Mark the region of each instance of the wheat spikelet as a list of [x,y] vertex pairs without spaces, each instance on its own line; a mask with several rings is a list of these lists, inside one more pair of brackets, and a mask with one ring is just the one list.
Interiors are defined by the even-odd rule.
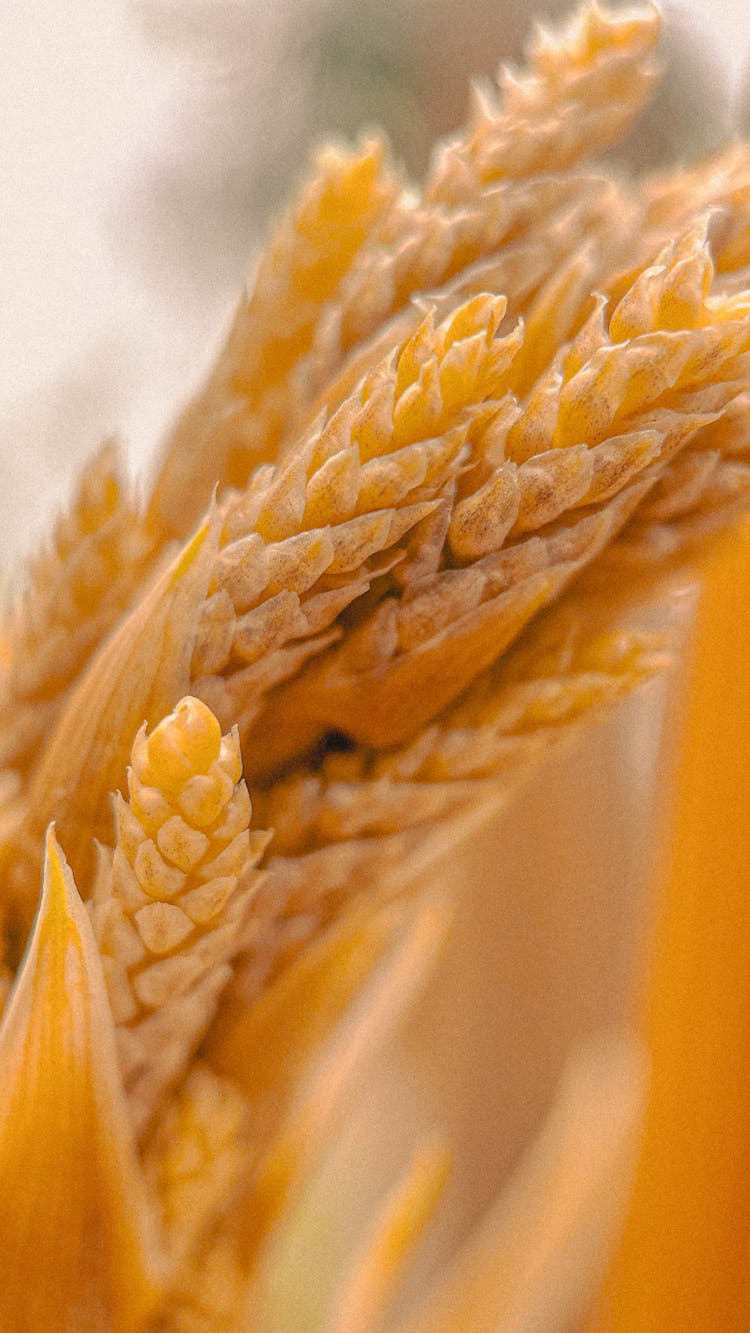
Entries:
[[747,144],[737,143],[697,164],[647,181],[644,186],[646,243],[654,245],[655,237],[660,245],[667,236],[684,227],[691,215],[713,209],[715,217],[712,239],[715,265],[719,275],[729,275],[746,267],[750,262],[750,154]]
[[[554,263],[554,247],[564,244],[565,227],[553,215],[590,192],[591,182],[559,177],[504,191],[492,190],[498,180],[523,178],[562,168],[620,135],[642,105],[655,78],[650,56],[659,25],[653,10],[613,18],[592,5],[556,43],[540,40],[531,52],[531,72],[517,81],[506,71],[504,104],[500,107],[477,93],[474,120],[465,138],[447,146],[434,169],[423,201],[412,202],[384,170],[382,145],[372,141],[351,157],[331,152],[321,158],[319,170],[262,255],[252,296],[241,304],[232,330],[205,391],[188,407],[169,445],[149,509],[155,528],[185,534],[187,524],[197,518],[217,478],[225,484],[244,486],[254,465],[274,458],[284,437],[309,408],[350,348],[369,336],[416,292],[442,283],[475,260],[531,229],[531,220],[545,216],[546,251],[533,244],[525,260],[527,286],[534,281],[534,265]],[[522,162],[520,144],[534,140],[536,149]],[[512,297],[523,279],[498,286]],[[561,71],[576,65],[575,75],[562,80]]]
[[33,763],[43,737],[50,732],[68,689],[133,597],[144,576],[145,540],[137,510],[119,477],[119,462],[115,446],[109,441],[95,454],[84,470],[73,505],[57,522],[49,550],[39,556],[30,569],[27,591],[7,628],[6,659],[0,668],[0,764],[26,774]]
[[205,1061],[197,1061],[165,1113],[149,1143],[145,1158],[145,1174],[160,1203],[165,1236],[174,1271],[192,1263],[221,1218],[231,1207],[247,1175],[247,1136],[249,1113],[246,1099],[232,1080],[215,1072]]
[[116,1025],[123,1078],[135,1127],[142,1133],[165,1090],[178,1078],[207,1026],[229,975],[240,928],[258,880],[254,868],[268,839],[262,833],[249,833],[250,808],[236,733],[222,737],[218,721],[200,701],[188,697],[147,736],[143,726],[136,737],[128,778],[129,802],[118,796],[116,803],[117,840],[112,859],[104,853],[92,901],[92,915]]
[[[96,728],[92,690],[106,677],[109,702],[130,718],[136,708],[126,677],[149,636],[159,638],[158,616],[183,616],[182,653],[197,635],[193,664],[181,687],[202,695],[227,726],[238,719],[247,733],[268,687],[298,672],[261,718],[257,753],[266,767],[305,748],[330,725],[379,746],[398,742],[425,724],[506,647],[529,619],[606,546],[655,483],[664,458],[736,395],[746,327],[742,299],[706,297],[710,266],[699,226],[660,269],[660,296],[647,269],[615,309],[606,328],[600,304],[516,416],[508,396],[498,401],[518,338],[491,339],[503,304],[486,296],[469,303],[433,335],[429,322],[336,416],[278,471],[259,472],[247,492],[225,512],[224,548],[206,574],[189,575],[177,612],[167,611],[173,583],[141,608],[68,706],[41,764],[28,823],[36,840],[52,812],[63,818],[58,793],[69,803],[65,834],[85,846],[80,820],[85,747],[68,746],[84,697]],[[298,671],[305,658],[321,650],[334,617],[399,553],[393,543],[421,518],[422,547],[394,573],[407,593],[388,597],[313,668]],[[460,457],[469,412],[472,465],[461,478],[445,555],[468,555],[466,514],[475,507],[486,554],[457,569],[442,569],[410,587],[406,571],[434,570],[442,554],[451,493],[440,508],[438,486],[451,478]],[[107,838],[104,792],[120,784],[125,763],[112,754],[107,781],[86,779],[91,821]],[[359,468],[374,487],[364,506],[382,501],[382,485],[405,484],[411,504],[357,515]],[[420,458],[426,435],[447,428],[436,444],[442,468],[426,495]],[[33,850],[20,880],[33,887],[39,852]],[[270,542],[278,580],[274,588],[262,555]],[[402,450],[417,469],[399,477]],[[686,328],[663,330],[677,310]],[[144,697],[142,716],[162,716]],[[366,563],[385,547],[385,563]],[[162,686],[168,709],[178,697]],[[351,426],[358,432],[357,452],[352,450]],[[121,745],[133,731],[115,731]]]
[[559,36],[539,28],[527,54],[529,70],[517,75],[507,68],[500,71],[501,102],[490,88],[477,86],[474,97],[473,119],[468,135],[449,142],[439,150],[427,183],[426,198],[454,203],[471,197],[490,182],[549,170],[562,171],[582,157],[599,152],[621,136],[637,116],[656,79],[656,66],[651,58],[659,33],[659,16],[654,6],[612,12],[597,3],[584,5]]
[[507,308],[504,299],[483,295],[465,303],[437,329],[430,315],[398,351],[368,376],[355,394],[278,469],[259,474],[243,496],[228,506],[224,514],[224,540],[198,631],[191,688],[220,715],[248,724],[258,711],[263,692],[297,667],[301,652],[309,655],[328,641],[301,643],[327,631],[342,609],[366,590],[372,578],[393,563],[395,544],[425,520],[443,531],[448,512],[444,496],[467,456],[471,430],[497,395],[520,342],[520,329],[502,338],[494,337]]
[[267,771],[313,744],[327,730],[341,731],[368,745],[389,746],[411,737],[501,653],[534,614],[611,542],[686,441],[723,411],[742,388],[749,331],[746,298],[711,297],[712,264],[701,219],[662,255],[659,265],[644,269],[605,321],[602,301],[568,347],[562,349],[518,413],[506,400],[472,450],[476,463],[461,478],[447,533],[447,555],[453,565],[384,601],[334,647],[273,695],[253,734],[254,751]]
[[148,507],[151,525],[159,533],[184,535],[208,502],[216,480],[243,487],[255,465],[274,457],[284,426],[295,410],[290,375],[295,364],[308,350],[320,312],[330,300],[368,235],[382,225],[397,198],[397,185],[386,167],[382,143],[373,139],[351,154],[331,149],[320,154],[312,179],[305,184],[294,207],[284,216],[263,251],[251,293],[241,301],[225,347],[203,393],[188,407],[168,444]]
[[521,314],[538,289],[579,248],[584,229],[590,253],[597,250],[601,272],[616,266],[625,237],[630,234],[634,215],[634,201],[611,181],[589,176],[551,174],[526,181],[507,183],[482,192],[476,199],[454,208],[424,204],[414,210],[407,233],[399,245],[364,247],[326,316],[319,323],[312,349],[295,374],[306,383],[309,416],[324,407],[332,411],[394,341],[403,339],[417,326],[422,300],[433,302],[444,316],[463,299],[487,289],[504,293],[514,316]]
[[[317,323],[311,351],[295,371],[304,398],[334,407],[342,400],[342,386],[335,383],[337,366],[355,346],[368,338],[415,294],[442,285],[486,256],[493,255],[494,283],[479,282],[507,295],[514,315],[534,289],[581,240],[584,214],[586,236],[590,244],[601,221],[601,247],[614,259],[617,238],[633,228],[633,203],[609,181],[566,174],[561,170],[620,136],[641,108],[656,78],[651,53],[659,30],[654,9],[613,17],[596,6],[585,9],[558,41],[541,36],[530,52],[531,69],[518,79],[505,70],[503,102],[498,106],[489,92],[476,91],[473,122],[466,134],[440,148],[422,198],[396,215],[402,227],[363,246],[325,315]],[[360,361],[344,373],[344,387],[368,367]],[[413,325],[408,314],[391,337],[403,337]],[[576,76],[570,76],[573,52],[577,63]],[[536,228],[545,227],[542,244]],[[365,353],[368,363],[378,349]]]

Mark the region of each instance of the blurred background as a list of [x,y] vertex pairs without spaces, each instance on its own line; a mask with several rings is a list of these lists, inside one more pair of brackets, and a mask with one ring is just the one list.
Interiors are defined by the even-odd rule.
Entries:
[[[433,138],[461,124],[471,74],[494,74],[500,59],[519,59],[530,12],[545,18],[568,10],[565,0],[309,0],[76,0],[76,4],[29,0],[8,9],[3,18],[4,75],[0,85],[0,225],[3,242],[3,298],[0,306],[0,447],[2,490],[0,569],[9,570],[37,538],[44,516],[67,495],[80,462],[107,432],[120,436],[135,470],[142,470],[176,411],[207,367],[266,224],[295,183],[316,140],[353,136],[362,126],[383,125],[410,173],[421,173]],[[668,9],[668,73],[658,102],[625,151],[638,166],[691,157],[719,141],[746,116],[741,95],[750,40],[745,0],[684,0]]]

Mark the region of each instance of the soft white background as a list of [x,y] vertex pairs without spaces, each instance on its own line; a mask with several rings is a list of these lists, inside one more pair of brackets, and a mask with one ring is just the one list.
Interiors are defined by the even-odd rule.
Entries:
[[[3,289],[0,312],[0,568],[7,568],[34,539],[44,516],[68,491],[80,461],[106,432],[118,432],[137,468],[149,457],[178,403],[196,382],[210,355],[270,199],[275,204],[286,175],[297,170],[308,129],[308,104],[320,93],[309,73],[320,26],[337,5],[336,41],[340,44],[342,0],[115,0],[11,0],[3,7],[0,94],[0,227]],[[724,67],[717,96],[739,81],[749,44],[747,0],[698,0],[680,6],[683,18],[692,9],[698,48],[715,46]],[[474,0],[484,40],[514,0]],[[358,33],[363,43],[382,40],[378,14],[395,15],[394,5],[369,1],[370,29]],[[335,123],[338,87],[332,86],[322,124]],[[360,28],[366,0],[350,0]],[[399,89],[384,89],[384,104],[393,105]],[[412,0],[423,19],[424,6],[443,0]]]

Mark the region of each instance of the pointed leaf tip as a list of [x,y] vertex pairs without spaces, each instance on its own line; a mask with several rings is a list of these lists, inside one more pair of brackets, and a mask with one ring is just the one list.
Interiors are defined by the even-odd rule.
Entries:
[[112,1023],[93,933],[52,825],[47,831],[43,890],[29,948],[0,1030],[0,1229],[0,1328],[31,1333],[47,1326],[82,1333],[136,1333],[144,1327],[159,1294],[160,1247],[135,1154],[119,1076]]

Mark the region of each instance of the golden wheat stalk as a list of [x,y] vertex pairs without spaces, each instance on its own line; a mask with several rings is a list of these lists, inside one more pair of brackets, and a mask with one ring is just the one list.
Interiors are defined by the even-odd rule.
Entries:
[[[145,524],[119,486],[110,449],[96,459],[0,641],[3,735],[0,741],[0,908],[8,949],[0,974],[0,1002],[23,950],[44,866],[42,899],[0,1028],[0,1180],[1,1326],[128,1333],[261,1333],[264,1292],[277,1243],[375,1046],[387,1036],[434,959],[450,914],[437,885],[439,860],[493,816],[544,756],[670,660],[670,643],[643,632],[630,604],[665,555],[676,558],[745,505],[750,489],[750,308],[746,149],[629,190],[576,169],[628,127],[654,83],[655,11],[612,14],[591,4],[558,37],[538,36],[526,71],[476,95],[470,127],[436,154],[422,192],[411,195],[389,169],[380,143],[328,154],[268,244],[215,371],[180,423],[163,458]],[[515,1183],[434,1296],[399,1327],[424,1333],[532,1326],[558,1333],[586,1314],[625,1186],[641,1091],[633,1048],[612,1043],[576,1063],[571,1084]],[[372,1333],[386,1321],[403,1262],[437,1198],[445,1152],[428,1147],[374,1219],[326,1314],[331,1329]],[[173,535],[194,534],[143,590],[144,575]],[[576,1220],[560,1226],[556,1200],[564,1195]],[[197,521],[215,485],[220,499]]]

